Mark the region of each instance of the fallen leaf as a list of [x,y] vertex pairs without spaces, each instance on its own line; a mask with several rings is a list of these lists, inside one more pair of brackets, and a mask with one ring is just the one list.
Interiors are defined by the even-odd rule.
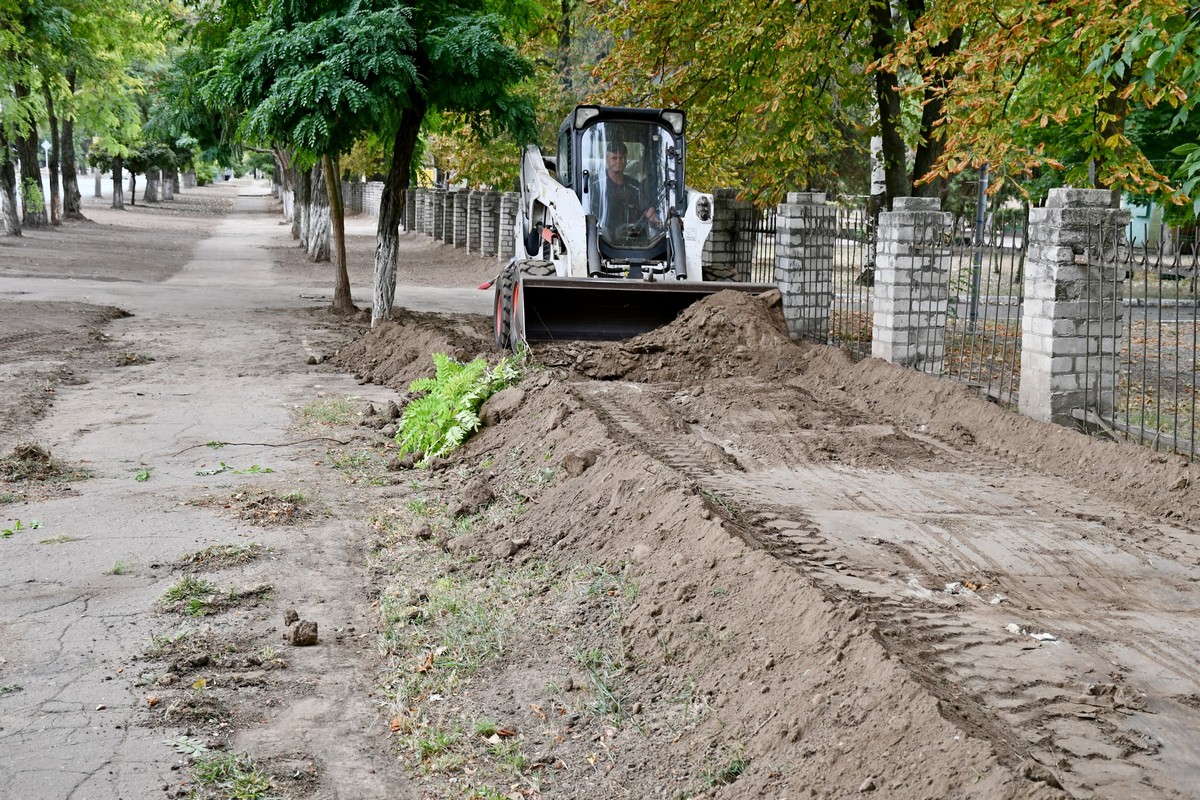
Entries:
[[548,717],[543,708],[536,704],[531,704],[530,707],[540,721],[544,722],[548,722]]
[[517,735],[517,730],[502,728],[496,731],[497,735],[501,737],[512,737]]
[[418,673],[424,673],[432,669],[433,665],[434,654],[431,650],[426,656],[422,664],[417,667]]
[[192,685],[193,688],[197,690],[203,690],[206,686],[207,682],[206,678],[201,677],[195,681]]
[[108,707],[104,704],[100,704],[96,706],[96,711],[99,711],[104,710]]

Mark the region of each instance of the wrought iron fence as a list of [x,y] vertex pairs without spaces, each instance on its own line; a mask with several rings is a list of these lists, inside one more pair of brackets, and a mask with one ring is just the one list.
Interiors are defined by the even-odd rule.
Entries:
[[[1114,296],[1124,299],[1120,304],[1101,305],[1095,333],[1116,355],[1102,362],[1099,385],[1091,388],[1082,417],[1090,426],[1103,428],[1114,438],[1135,442],[1192,459],[1197,457],[1197,373],[1200,366],[1200,327],[1197,322],[1198,295],[1196,250],[1199,245],[1195,231],[1184,233],[1166,226],[1135,223],[1126,231],[1098,231],[1102,248],[1116,249],[1117,265],[1105,271],[1090,269],[1088,286],[1095,297]],[[1113,282],[1105,293],[1100,281]]]
[[1025,211],[1020,217],[993,218],[980,230],[964,218],[959,218],[942,235],[949,247],[948,290],[944,374],[979,388],[983,394],[1006,406],[1015,407],[1019,391],[1023,294],[1023,270],[1025,258]]
[[736,274],[739,281],[768,283],[774,281],[774,270],[776,231],[776,211],[774,207],[759,207],[746,203],[738,203],[734,210],[733,245]]
[[864,209],[837,205],[835,215],[835,229],[833,241],[833,295],[830,309],[828,343],[848,350],[859,358],[868,356],[871,350],[872,332],[872,289],[874,278],[874,258],[875,232],[873,218]]

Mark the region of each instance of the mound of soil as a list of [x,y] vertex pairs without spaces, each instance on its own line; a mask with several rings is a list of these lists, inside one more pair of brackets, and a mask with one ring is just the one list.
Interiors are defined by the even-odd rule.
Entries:
[[[1128,574],[1109,574],[1110,560],[1093,561],[1088,548],[1168,559],[1189,574],[1200,567],[1200,538],[1185,528],[1155,526],[1154,515],[1193,524],[1197,508],[1182,496],[1194,468],[1137,448],[1103,442],[1019,417],[973,395],[967,388],[872,360],[855,363],[837,350],[789,341],[775,297],[722,292],[692,306],[672,324],[624,343],[535,345],[533,361],[553,365],[504,398],[505,408],[452,459],[455,467],[411,481],[455,509],[486,480],[493,503],[467,527],[454,520],[416,525],[419,539],[486,581],[507,569],[549,569],[564,582],[584,569],[618,577],[603,595],[534,600],[506,655],[454,700],[466,718],[504,719],[553,770],[542,773],[542,796],[729,797],[842,796],[1023,798],[1104,795],[1179,791],[1169,766],[1190,760],[1186,746],[1167,755],[1150,729],[1168,731],[1196,712],[1172,695],[1173,671],[1147,663],[1111,665],[1128,646]],[[451,338],[446,323],[413,317],[359,347],[352,362],[374,381],[399,387],[427,356],[399,343],[418,340],[431,350],[459,344],[462,359],[486,349],[486,342]],[[578,718],[557,735],[536,710],[595,707],[601,672],[619,710]],[[1116,683],[1137,702],[1096,707],[1090,699]],[[580,661],[580,652],[609,653],[603,670]],[[1029,552],[1054,553],[1052,565],[1026,566]],[[1147,600],[1146,619],[1176,612]],[[1110,603],[1127,610],[1111,620],[1096,611]],[[1103,653],[1088,630],[1103,630]],[[1192,647],[1190,632],[1171,647]],[[1090,576],[1050,581],[1045,574]]]
[[433,375],[434,366],[429,354],[439,352],[463,362],[490,348],[490,321],[480,317],[452,317],[397,309],[391,316],[359,339],[336,352],[330,360],[333,365],[353,374],[362,381],[387,386],[403,393],[412,380]]

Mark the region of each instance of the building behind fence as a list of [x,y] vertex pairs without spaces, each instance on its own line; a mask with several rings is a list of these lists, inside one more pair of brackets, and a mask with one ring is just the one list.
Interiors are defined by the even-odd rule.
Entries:
[[[1197,353],[1200,349],[1194,239],[1147,226],[1131,232],[1128,211],[1112,208],[1108,191],[1054,189],[1044,208],[1030,209],[1027,220],[1011,216],[978,228],[941,210],[936,199],[898,198],[892,211],[880,214],[878,228],[864,210],[830,201],[821,193],[793,193],[777,208],[759,209],[729,190],[714,191],[713,230],[704,252],[704,279],[775,282],[783,292],[785,313],[792,336],[837,345],[860,357],[873,356],[970,385],[986,397],[1035,418],[1106,433],[1192,458],[1196,450]],[[408,192],[404,227],[499,262],[511,258],[518,194],[424,188]],[[347,213],[377,214],[382,183],[365,183],[347,191]]]

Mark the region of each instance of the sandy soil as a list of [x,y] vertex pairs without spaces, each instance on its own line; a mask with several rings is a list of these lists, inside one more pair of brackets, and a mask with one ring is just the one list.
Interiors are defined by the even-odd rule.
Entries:
[[[170,793],[222,796],[188,769],[214,752],[245,752],[271,775],[277,796],[470,798],[847,797],[868,794],[892,798],[1191,797],[1200,775],[1200,626],[1196,622],[1200,508],[1191,489],[1197,470],[1181,461],[1028,421],[973,396],[966,388],[786,338],[775,298],[719,294],[692,308],[671,326],[625,343],[536,346],[521,384],[489,402],[486,426],[452,458],[421,469],[398,461],[390,438],[410,380],[431,372],[430,352],[491,357],[486,317],[401,311],[374,332],[291,302],[222,326],[170,333],[179,320],[140,313],[107,344],[92,333],[112,304],[19,307],[57,337],[29,335],[42,349],[5,359],[33,397],[44,379],[35,362],[52,358],[89,385],[52,387],[63,399],[41,424],[24,418],[0,428],[9,441],[79,429],[85,410],[133,368],[165,419],[198,411],[172,407],[166,381],[204,378],[238,397],[245,379],[260,410],[285,402],[313,410],[347,395],[349,412],[302,415],[276,434],[300,446],[204,453],[206,429],[156,445],[179,459],[178,478],[139,502],[170,501],[204,545],[254,541],[264,549],[199,553],[187,540],[155,545],[162,576],[145,582],[147,603],[187,574],[223,587],[194,599],[201,623],[185,636],[190,601],[144,609],[148,639],[121,644],[136,726],[151,726],[145,757]],[[489,276],[495,264],[411,236],[400,278],[415,287],[469,287]],[[293,294],[324,279],[275,228],[262,269]],[[321,646],[295,648],[285,611],[321,621]],[[369,235],[351,237],[355,287],[369,280]],[[174,246],[200,248],[215,219],[197,213]],[[71,484],[91,504],[116,502],[122,485]],[[0,685],[18,682],[20,658],[0,650]],[[245,421],[247,441],[264,442],[277,420]],[[122,352],[160,357],[153,363],[119,367]],[[246,473],[252,457],[287,476]],[[139,282],[160,280],[149,256]],[[16,268],[0,249],[0,271]]]

